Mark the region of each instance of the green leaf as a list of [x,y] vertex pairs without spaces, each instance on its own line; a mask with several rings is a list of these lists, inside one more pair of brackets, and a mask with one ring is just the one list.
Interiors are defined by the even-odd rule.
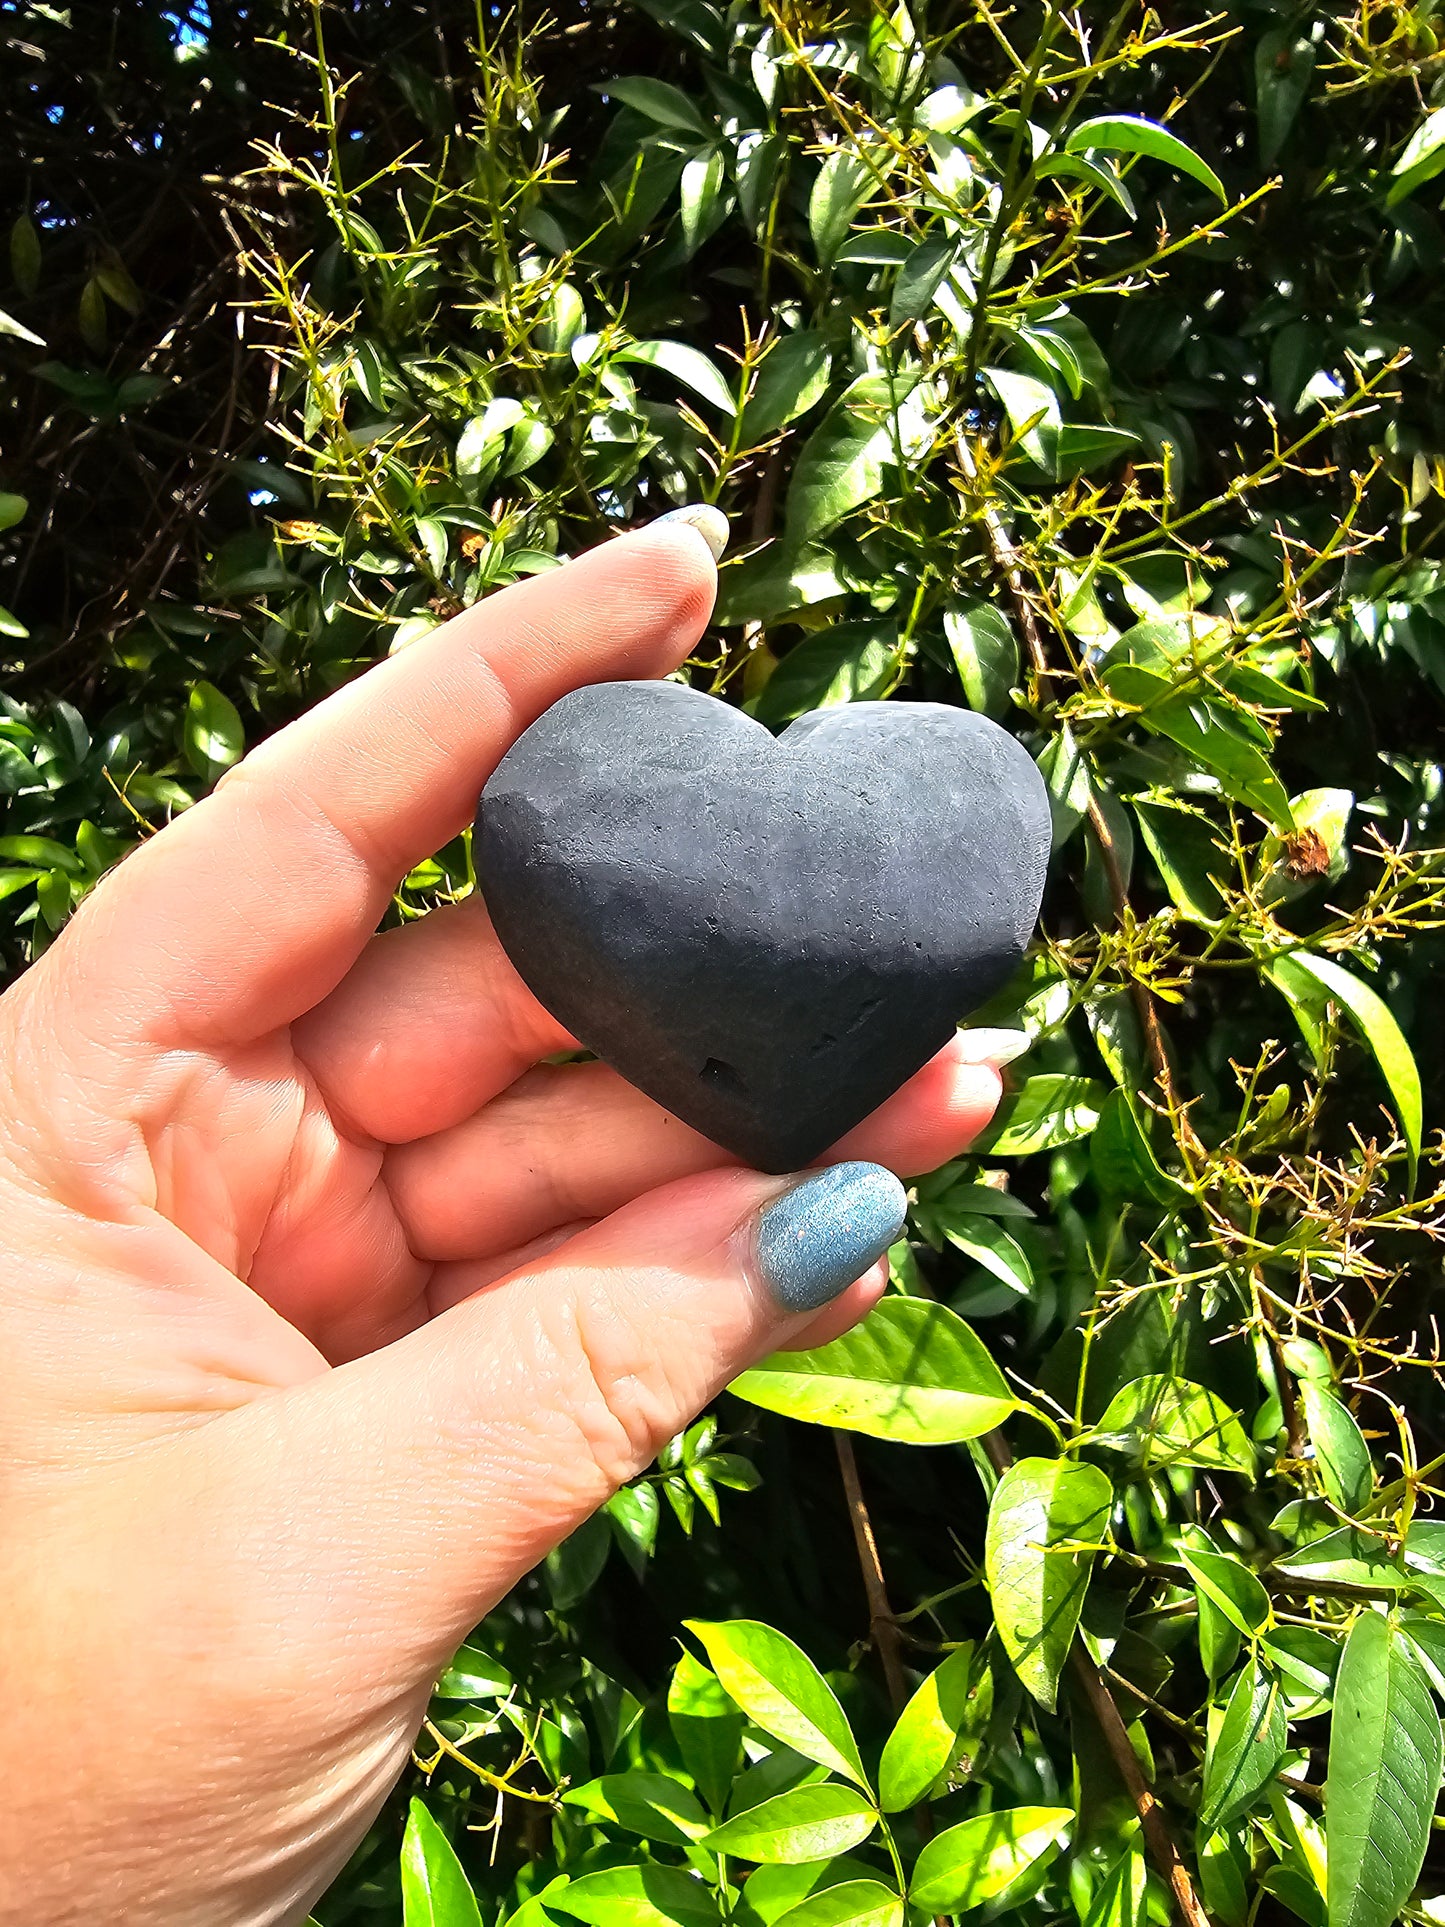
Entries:
[[999,1810],[974,1817],[935,1836],[921,1850],[909,1886],[909,1901],[927,1914],[960,1913],[1005,1896],[1010,1888],[1055,1856],[1075,1817],[1073,1809],[1031,1806]]
[[1295,1685],[1316,1698],[1327,1700],[1332,1696],[1341,1648],[1338,1641],[1313,1628],[1305,1626],[1282,1626],[1270,1631],[1262,1640],[1262,1650]]
[[810,1351],[778,1353],[733,1381],[729,1389],[736,1395],[773,1412],[911,1444],[944,1444],[977,1437],[999,1425],[1018,1405],[997,1365],[971,1328],[943,1305],[894,1296],[885,1298],[862,1323],[842,1337]]
[[1024,1156],[1085,1137],[1096,1128],[1106,1088],[1092,1078],[1058,1074],[1042,1074],[1027,1078],[1019,1090],[1005,1096],[986,1130],[975,1140],[974,1151],[996,1156]]
[[12,225],[9,238],[9,250],[11,274],[21,295],[28,299],[34,295],[39,285],[42,262],[38,231],[29,214],[22,212]]
[[741,445],[748,448],[766,440],[817,404],[827,390],[832,358],[825,337],[812,331],[800,331],[776,341],[758,368],[751,393],[744,407],[741,431]]
[[1096,162],[1078,154],[1056,153],[1045,158],[1036,168],[1036,179],[1059,178],[1079,181],[1111,198],[1132,222],[1138,217],[1135,204],[1113,164]]
[[680,179],[680,216],[685,252],[689,259],[716,225],[716,217],[722,210],[721,196],[726,176],[724,155],[722,149],[714,149],[705,155],[693,157],[684,167]]
[[1000,368],[986,368],[981,372],[993,388],[1005,410],[1014,439],[1028,457],[1047,472],[1053,472],[1052,444],[1044,439],[1046,432],[1056,433],[1061,426],[1060,404],[1052,388],[1033,376]]
[[1237,1416],[1219,1397],[1198,1384],[1167,1374],[1148,1374],[1133,1381],[1115,1394],[1098,1425],[1097,1443],[1137,1452],[1145,1464],[1160,1467],[1188,1466],[1253,1474],[1257,1465],[1254,1450]]
[[605,1869],[571,1880],[564,1889],[548,1893],[546,1909],[588,1922],[593,1927],[716,1927],[718,1912],[713,1895],[700,1879],[678,1868],[652,1863],[642,1863]]
[[858,211],[874,189],[874,172],[860,156],[846,149],[837,148],[826,157],[816,177],[810,194],[808,212],[809,228],[818,262],[824,269],[831,265]]
[[903,1903],[895,1891],[876,1880],[863,1879],[845,1881],[821,1888],[778,1917],[776,1927],[903,1927]]
[[202,681],[192,687],[186,710],[183,728],[183,747],[187,760],[198,775],[211,782],[239,760],[244,750],[244,732],[240,717],[233,703],[211,683]]
[[1394,206],[1445,168],[1445,108],[1437,108],[1426,119],[1412,136],[1391,170],[1392,183],[1386,198],[1386,206]]
[[46,346],[44,338],[33,332],[6,311],[0,310],[0,337],[11,337],[39,347]]
[[858,700],[875,700],[885,693],[897,675],[900,653],[896,621],[880,619],[835,625],[807,637],[784,656],[762,692],[754,712],[758,720],[774,728],[808,712]]
[[867,1782],[853,1735],[836,1696],[808,1657],[788,1636],[759,1622],[742,1619],[724,1623],[684,1622],[702,1643],[722,1687],[755,1724],[791,1748],[866,1789]]
[[678,88],[666,82],[645,76],[612,79],[594,84],[594,90],[633,109],[658,125],[700,136],[708,134],[710,130],[691,99]]
[[524,419],[526,412],[522,404],[513,398],[498,397],[488,402],[481,414],[468,422],[458,438],[455,456],[455,471],[458,476],[484,479],[494,471],[501,459],[503,439],[511,429]]
[[915,248],[899,270],[894,286],[890,309],[890,325],[895,328],[921,320],[931,310],[934,296],[953,262],[959,244],[954,238],[923,241]]
[[598,1580],[611,1550],[612,1538],[605,1515],[600,1510],[577,1528],[547,1555],[544,1568],[552,1605],[556,1610],[565,1612],[579,1603]]
[[1320,1384],[1308,1378],[1300,1385],[1300,1397],[1319,1475],[1327,1496],[1339,1510],[1351,1515],[1360,1514],[1372,1495],[1374,1481],[1369,1449],[1360,1428],[1348,1409]]
[[880,1805],[885,1812],[902,1811],[920,1802],[950,1766],[957,1737],[970,1712],[974,1649],[970,1641],[952,1653],[923,1681],[901,1712],[884,1747],[879,1768]]
[[1283,148],[1309,90],[1316,63],[1316,48],[1314,40],[1291,25],[1274,29],[1262,35],[1256,47],[1255,62],[1257,128],[1261,163],[1267,168],[1272,165]]
[[1225,874],[1228,861],[1226,852],[1219,846],[1206,819],[1185,809],[1136,798],[1131,803],[1145,843],[1175,907],[1189,920],[1208,927],[1223,917],[1225,905],[1215,877]]
[[512,1690],[513,1680],[508,1670],[483,1650],[465,1643],[459,1649],[433,1689],[435,1698],[474,1700],[503,1698]]
[[1237,1676],[1220,1724],[1206,1757],[1199,1821],[1202,1831],[1213,1831],[1245,1811],[1273,1777],[1283,1758],[1287,1740],[1286,1714],[1278,1682],[1259,1665],[1249,1665]]
[[433,517],[425,516],[417,519],[414,527],[416,540],[426,559],[432,575],[440,578],[444,574],[448,559],[448,538],[445,525]]
[[1035,1699],[1052,1711],[1056,1703],[1059,1676],[1073,1640],[1087,1587],[1094,1552],[1068,1550],[1079,1541],[1095,1545],[1106,1532],[1113,1503],[1112,1484],[1100,1469],[1079,1461],[1033,1458],[1016,1461],[1001,1477],[990,1502],[985,1547],[985,1566],[998,1634],[1018,1676]]
[[969,706],[996,719],[1008,712],[1010,693],[1019,680],[1020,662],[1018,643],[1010,622],[996,605],[979,599],[950,606],[943,615],[944,630]]
[[654,340],[629,344],[614,351],[610,360],[659,368],[704,400],[731,416],[736,411],[736,399],[726,379],[713,361],[698,349],[679,342],[668,340]]
[[0,531],[6,530],[14,526],[22,520],[28,511],[28,502],[25,496],[14,493],[0,491]]
[[1302,950],[1267,958],[1264,972],[1295,1010],[1308,1044],[1317,1052],[1318,1027],[1329,1002],[1343,1009],[1371,1051],[1394,1100],[1408,1151],[1412,1178],[1421,1150],[1423,1110],[1420,1076],[1412,1052],[1391,1011],[1376,991],[1332,960]]
[[789,539],[796,543],[822,535],[882,490],[885,467],[899,459],[896,411],[913,387],[917,376],[886,377],[864,374],[853,381],[812,433],[799,455],[787,495],[786,522]]
[[1384,1538],[1347,1525],[1296,1548],[1273,1563],[1278,1570],[1292,1576],[1365,1585],[1377,1588],[1403,1589],[1411,1582],[1402,1564],[1392,1555]]
[[1117,1860],[1096,1890],[1081,1927],[1144,1927],[1149,1917],[1146,1903],[1147,1867],[1142,1850],[1130,1846]]
[[761,1863],[796,1863],[831,1858],[862,1843],[875,1828],[879,1816],[867,1796],[851,1787],[828,1783],[799,1787],[767,1800],[711,1830],[701,1843],[710,1852],[726,1854]]
[[1445,1696],[1445,1620],[1416,1613],[1407,1612],[1400,1615],[1397,1621],[1401,1633],[1407,1637],[1435,1693]]
[[989,1219],[979,1218],[945,1225],[943,1234],[947,1241],[970,1258],[1011,1291],[1027,1296],[1033,1285],[1033,1273],[1028,1257],[1015,1238],[999,1224]]
[[42,870],[58,868],[79,875],[85,867],[75,850],[50,838],[33,835],[0,836],[0,861]]
[[873,1871],[861,1860],[845,1855],[831,1861],[787,1864],[780,1863],[759,1867],[747,1877],[745,1904],[738,1917],[772,1927],[787,1914],[804,1902],[838,1885],[867,1879]]
[[1102,151],[1144,155],[1158,160],[1200,182],[1223,204],[1227,204],[1227,194],[1217,174],[1181,140],[1156,123],[1140,117],[1128,115],[1106,115],[1081,123],[1071,131],[1065,143],[1065,151],[1072,152]]
[[1271,1617],[1269,1597],[1260,1579],[1239,1560],[1224,1554],[1186,1545],[1181,1545],[1180,1556],[1201,1594],[1208,1598],[1229,1621],[1243,1633],[1252,1637],[1263,1631]]
[[708,1830],[708,1820],[696,1797],[678,1781],[660,1774],[636,1770],[603,1776],[562,1794],[563,1803],[580,1809],[594,1820],[609,1820],[646,1838],[684,1847],[699,1840]]
[[1175,1207],[1189,1198],[1186,1189],[1164,1172],[1155,1156],[1143,1124],[1128,1093],[1117,1088],[1104,1098],[1096,1128],[1090,1140],[1090,1164],[1096,1180],[1107,1194],[1118,1198]]
[[1092,793],[1087,763],[1068,724],[1064,723],[1037,758],[1037,765],[1048,789],[1053,828],[1052,849],[1055,853],[1069,840],[1087,811]]
[[[1349,863],[1348,830],[1356,799],[1351,791],[1335,787],[1318,787],[1291,797],[1291,811],[1295,826],[1294,834],[1286,838],[1273,831],[1262,842],[1258,859],[1261,899],[1271,905],[1289,901],[1323,882],[1333,882],[1343,875]],[[1302,867],[1301,855],[1310,859]]]
[[455,1851],[424,1804],[417,1798],[411,1799],[400,1859],[400,1872],[404,1927],[482,1927],[477,1903]]
[[686,1768],[713,1814],[722,1814],[740,1762],[744,1719],[714,1674],[704,1667],[690,1652],[684,1651],[675,1669],[669,1687],[667,1706],[668,1720]]
[[[1244,712],[1232,709],[1222,701],[1195,696],[1172,696],[1148,708],[1139,718],[1145,728],[1176,743],[1192,760],[1217,778],[1223,792],[1287,831],[1293,827],[1287,792],[1262,749],[1236,731]],[[1162,679],[1145,670],[1132,668],[1109,677],[1111,690],[1122,681],[1122,674],[1162,685]]]
[[1411,1894],[1422,1867],[1442,1771],[1441,1724],[1421,1664],[1398,1626],[1374,1611],[1363,1610],[1351,1628],[1339,1666],[1331,1727],[1326,1788],[1326,1826],[1328,1850],[1328,1911],[1330,1927],[1389,1927]]
[[728,563],[721,571],[715,621],[725,627],[748,622],[770,623],[842,597],[848,586],[838,572],[837,558],[824,547],[776,542],[739,563]]

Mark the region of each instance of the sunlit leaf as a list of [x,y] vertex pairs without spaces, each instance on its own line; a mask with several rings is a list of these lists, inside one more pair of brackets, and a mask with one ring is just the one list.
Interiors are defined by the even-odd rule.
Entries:
[[1071,1808],[1033,1806],[1000,1809],[962,1822],[928,1840],[919,1855],[909,1887],[909,1902],[926,1913],[960,1913],[1002,1897],[1055,1856],[1076,1815]]
[[1157,1466],[1191,1466],[1253,1474],[1257,1458],[1237,1416],[1222,1399],[1202,1386],[1168,1374],[1148,1374],[1132,1381],[1114,1396],[1098,1424],[1098,1442],[1137,1452],[1146,1463]]
[[582,1875],[548,1897],[547,1909],[590,1923],[588,1927],[716,1927],[718,1912],[713,1895],[699,1878],[676,1867],[647,1862],[610,1868]]
[[868,1798],[852,1787],[827,1783],[796,1788],[760,1804],[712,1829],[701,1842],[709,1851],[733,1855],[749,1861],[791,1863],[830,1858],[862,1843],[876,1827],[879,1815]]
[[1133,115],[1105,115],[1079,123],[1070,132],[1064,144],[1067,152],[1103,151],[1143,155],[1160,161],[1200,182],[1223,204],[1229,199],[1218,176],[1188,145],[1156,123]]
[[1106,1531],[1114,1497],[1109,1479],[1097,1467],[1074,1460],[1019,1459],[1003,1474],[990,1502],[985,1548],[985,1565],[997,1631],[1016,1673],[1037,1700],[1052,1711],[1056,1701],[1059,1677],[1080,1618],[1095,1547]]
[[1240,1671],[1226,1704],[1222,1721],[1207,1754],[1199,1815],[1201,1827],[1211,1832],[1246,1811],[1272,1778],[1283,1758],[1287,1735],[1286,1714],[1278,1683],[1264,1668],[1251,1664]]
[[729,1389],[737,1396],[775,1412],[911,1444],[941,1444],[977,1437],[997,1426],[1017,1404],[994,1360],[968,1325],[945,1307],[922,1300],[888,1297],[848,1334],[810,1351],[778,1353],[733,1381]]
[[1328,1907],[1330,1927],[1388,1927],[1410,1895],[1421,1870],[1442,1772],[1441,1722],[1420,1662],[1401,1630],[1378,1612],[1361,1610],[1348,1636],[1338,1672],[1330,1737],[1325,1809],[1328,1850]]
[[795,543],[819,537],[880,492],[886,466],[901,459],[897,412],[917,378],[905,375],[895,379],[867,374],[856,379],[828,412],[800,451],[788,491],[786,517],[789,538]]
[[696,1797],[686,1787],[666,1775],[636,1770],[602,1776],[562,1794],[563,1803],[595,1819],[609,1820],[646,1838],[684,1846],[701,1839],[708,1831],[708,1820]]
[[418,1798],[411,1799],[400,1862],[403,1927],[481,1927],[480,1912],[468,1880],[454,1850],[425,1805]]
[[1315,1052],[1319,1024],[1329,1003],[1335,1003],[1346,1013],[1373,1054],[1396,1105],[1413,1172],[1420,1153],[1423,1125],[1423,1104],[1420,1077],[1411,1049],[1390,1009],[1374,989],[1331,959],[1301,950],[1274,955],[1266,960],[1265,973],[1310,1027],[1304,1031]]
[[836,1696],[806,1654],[783,1633],[753,1620],[712,1623],[688,1620],[686,1624],[703,1645],[721,1686],[754,1723],[798,1752],[865,1788],[866,1780],[852,1731]]
[[974,1646],[968,1642],[945,1658],[921,1684],[899,1716],[886,1742],[879,1768],[880,1804],[886,1813],[908,1809],[924,1797],[950,1764],[958,1734],[971,1708],[974,1667]]

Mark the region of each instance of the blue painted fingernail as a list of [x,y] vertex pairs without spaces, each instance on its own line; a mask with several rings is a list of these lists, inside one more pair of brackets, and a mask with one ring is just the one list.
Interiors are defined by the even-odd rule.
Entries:
[[730,532],[726,516],[713,505],[703,503],[685,505],[668,511],[657,517],[651,526],[672,523],[681,523],[696,529],[708,546],[715,562],[720,560],[727,546]]
[[797,1184],[761,1212],[755,1239],[756,1267],[777,1303],[788,1313],[822,1308],[869,1269],[898,1238],[906,1219],[906,1193],[892,1172],[872,1163],[851,1162],[836,1165]]

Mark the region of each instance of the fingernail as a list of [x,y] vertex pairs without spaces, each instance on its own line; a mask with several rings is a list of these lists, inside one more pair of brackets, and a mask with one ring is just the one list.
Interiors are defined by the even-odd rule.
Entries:
[[957,1035],[957,1061],[966,1064],[986,1065],[999,1069],[1020,1057],[1031,1048],[1033,1040],[1027,1032],[1017,1029],[981,1028],[960,1031]]
[[777,1303],[787,1312],[810,1311],[826,1305],[874,1264],[898,1238],[906,1219],[906,1192],[892,1172],[869,1162],[842,1163],[801,1181],[763,1210],[756,1231],[754,1249],[756,1268]]
[[720,561],[728,543],[730,531],[726,516],[714,506],[706,503],[685,505],[668,511],[657,517],[650,526],[672,523],[679,523],[695,528],[706,543],[715,561]]

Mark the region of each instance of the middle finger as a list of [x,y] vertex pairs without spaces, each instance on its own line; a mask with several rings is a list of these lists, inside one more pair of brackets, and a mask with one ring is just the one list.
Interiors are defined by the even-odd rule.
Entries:
[[[416,1256],[433,1261],[472,1259],[515,1248],[574,1220],[604,1217],[637,1195],[696,1172],[740,1162],[639,1092],[603,1063],[533,1068],[468,1120],[425,1139],[392,1147],[385,1158],[383,1177]],[[855,1157],[884,1164],[905,1176],[935,1168],[960,1151],[988,1123],[1002,1090],[997,1069],[971,1059],[977,1052],[962,1032],[875,1112],[847,1134],[819,1162]]]

